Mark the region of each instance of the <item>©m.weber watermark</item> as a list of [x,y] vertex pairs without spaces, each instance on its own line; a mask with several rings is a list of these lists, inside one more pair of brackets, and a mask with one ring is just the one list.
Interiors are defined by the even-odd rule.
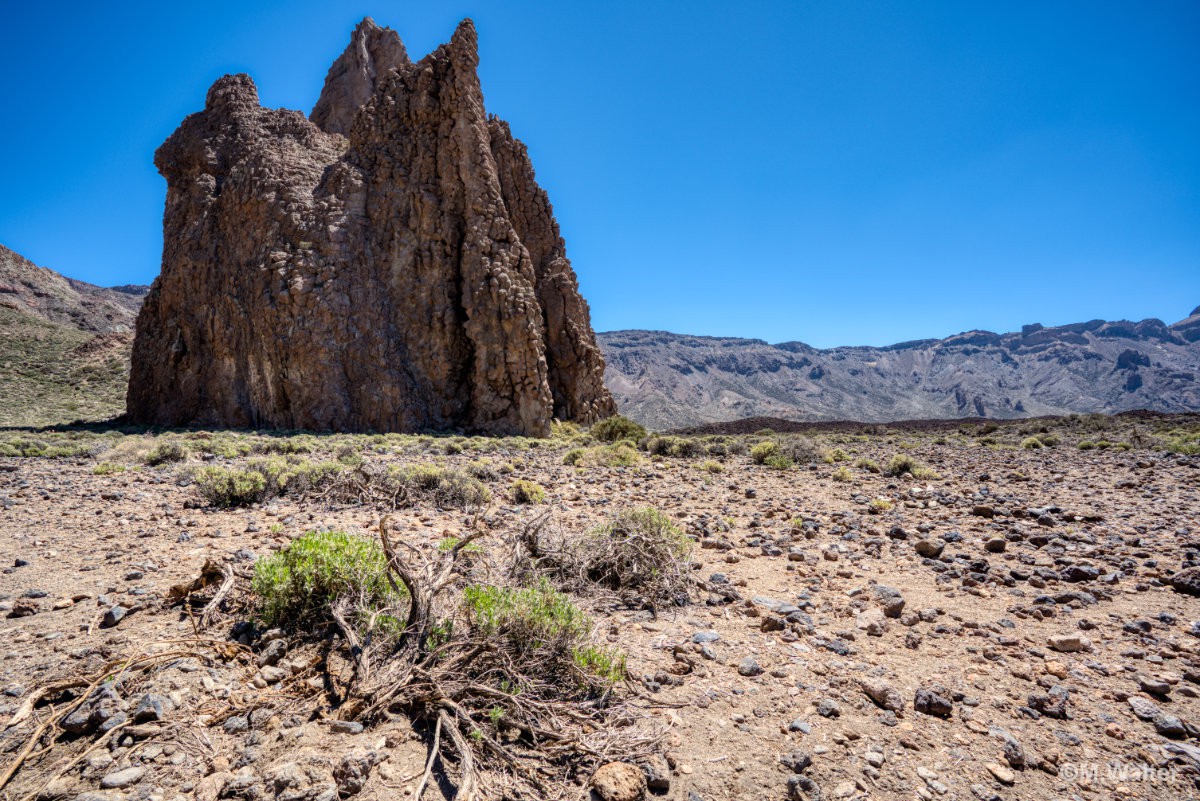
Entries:
[[1131,782],[1170,783],[1180,778],[1178,771],[1172,767],[1153,767],[1143,764],[1127,763],[1070,762],[1059,765],[1059,777],[1070,780],[1084,780],[1090,782],[1104,780],[1116,782]]

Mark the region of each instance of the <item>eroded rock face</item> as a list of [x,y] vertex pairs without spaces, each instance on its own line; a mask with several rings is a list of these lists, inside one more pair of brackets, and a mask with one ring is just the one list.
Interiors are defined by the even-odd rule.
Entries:
[[168,181],[163,266],[139,316],[127,405],[131,419],[158,425],[196,424],[337,430],[407,431],[457,428],[496,434],[546,434],[552,418],[592,421],[614,413],[615,406],[603,383],[603,361],[546,195],[536,183],[526,150],[501,121],[487,118],[478,80],[475,29],[469,20],[462,23],[449,43],[413,65],[395,33],[365,20],[331,70],[311,120],[294,111],[263,109],[248,75],[224,76],[211,87],[204,111],[189,116],[156,154],[156,165]]

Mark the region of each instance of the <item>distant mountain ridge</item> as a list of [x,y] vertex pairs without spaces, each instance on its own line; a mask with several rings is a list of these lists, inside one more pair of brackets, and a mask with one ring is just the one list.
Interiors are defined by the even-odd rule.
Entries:
[[839,347],[821,350],[796,341],[772,345],[762,340],[679,335],[660,331],[616,331],[597,334],[606,362],[606,381],[622,412],[653,428],[667,429],[760,416],[806,421],[857,420],[867,422],[976,416],[1002,418],[1089,412],[1113,413],[1135,409],[1175,412],[1200,410],[1200,312],[1200,308],[1172,326],[1154,318],[1137,322],[1097,320],[1055,327],[1028,325],[1019,332],[970,331],[942,339],[919,340],[882,347]]

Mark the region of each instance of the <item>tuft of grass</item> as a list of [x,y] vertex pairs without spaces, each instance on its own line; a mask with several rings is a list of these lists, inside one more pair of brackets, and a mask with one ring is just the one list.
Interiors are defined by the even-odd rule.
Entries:
[[712,474],[718,474],[723,472],[724,468],[721,463],[714,460],[706,460],[698,465],[698,468],[703,471]]
[[853,481],[853,477],[849,469],[843,466],[832,473],[831,479],[837,482],[849,483]]
[[871,500],[868,507],[870,512],[874,514],[884,513],[893,509],[893,503],[887,499],[881,498],[876,498]]
[[124,472],[127,468],[122,465],[109,462],[101,462],[94,467],[91,472],[95,475],[103,476],[117,474]]
[[408,601],[403,589],[394,589],[387,579],[386,555],[376,540],[339,531],[313,532],[305,534],[274,555],[259,560],[254,566],[251,588],[258,600],[258,612],[265,624],[292,630],[308,629],[330,622],[330,606],[337,602],[346,603],[353,618],[351,622],[362,635],[374,630],[397,634],[401,625],[399,611]]
[[512,484],[510,492],[512,501],[517,504],[529,504],[534,505],[544,503],[546,495],[544,488],[534,482],[522,479],[519,479]]
[[857,468],[865,470],[868,472],[876,474],[881,473],[882,469],[878,463],[870,459],[865,458],[861,458],[854,464]]
[[633,442],[623,440],[609,445],[587,448],[577,448],[567,451],[563,458],[564,464],[581,468],[591,466],[628,467],[634,466],[641,462],[642,458]]

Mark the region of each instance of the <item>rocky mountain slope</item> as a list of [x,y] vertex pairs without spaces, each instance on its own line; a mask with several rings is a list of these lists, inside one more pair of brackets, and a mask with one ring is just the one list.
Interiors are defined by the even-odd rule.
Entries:
[[460,24],[450,42],[413,64],[395,32],[365,19],[332,69],[310,119],[295,111],[263,108],[249,75],[225,75],[210,88],[204,110],[189,116],[157,152],[154,162],[167,181],[163,265],[138,318],[127,410],[132,420],[157,425],[253,426],[286,429],[404,431],[459,428],[495,434],[546,435],[552,419],[592,422],[616,411],[603,379],[603,362],[547,196],[537,183],[526,149],[503,122],[486,113],[478,76],[476,32],[469,19]]
[[0,244],[0,398],[0,425],[30,425],[114,416],[122,410],[128,371],[128,356],[135,318],[147,288],[138,286],[103,288],[65,277],[49,269],[38,266]]
[[1200,311],[1198,307],[1188,318],[1169,326],[1158,320],[1108,322],[1099,320],[1057,327],[1025,326],[1021,332],[1002,334],[976,330],[943,339],[914,341],[885,347],[843,347],[821,350],[795,341],[773,345],[760,340],[690,336],[654,331],[615,331],[598,335],[607,365],[606,381],[622,412],[651,427],[665,429],[758,416],[800,420],[852,420],[879,422],[909,419],[977,417],[1010,418],[1041,415],[1146,409],[1171,412],[1200,409]]

